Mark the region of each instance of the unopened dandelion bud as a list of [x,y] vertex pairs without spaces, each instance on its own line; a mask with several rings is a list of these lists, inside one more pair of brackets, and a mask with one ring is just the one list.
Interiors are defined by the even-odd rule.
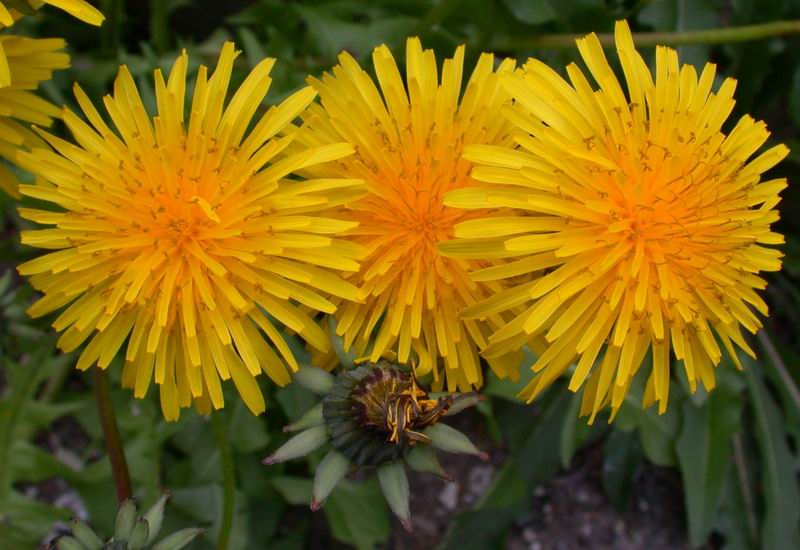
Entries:
[[378,479],[383,493],[392,511],[400,520],[405,529],[410,532],[413,530],[410,512],[410,499],[408,479],[401,461],[396,461],[385,464],[379,467],[377,471]]
[[55,545],[58,550],[86,550],[86,548],[79,542],[75,538],[67,536],[62,536],[57,540]]
[[263,461],[265,465],[271,465],[304,456],[315,450],[327,442],[328,438],[326,426],[313,427],[301,432],[294,436]]
[[194,539],[205,531],[205,529],[199,528],[187,528],[170,535],[159,542],[152,547],[152,550],[180,550],[188,545]]
[[128,541],[136,520],[136,505],[134,499],[130,498],[122,503],[117,513],[115,520],[114,537],[114,541],[119,542],[123,542]]
[[467,406],[479,401],[474,395],[454,396],[442,393],[437,399],[418,383],[413,370],[382,361],[362,364],[350,370],[340,370],[321,402],[322,424],[309,427],[311,423],[319,422],[319,405],[313,407],[295,423],[285,427],[286,431],[305,428],[263,461],[268,465],[303,456],[325,444],[332,446],[317,467],[313,483],[311,509],[318,510],[329,495],[350,470],[362,466],[376,466],[382,491],[393,512],[407,530],[412,531],[409,498],[409,487],[405,467],[451,480],[436,459],[434,448],[438,444],[443,450],[472,454],[485,459],[485,454],[476,449],[463,434],[438,424],[455,401]]
[[159,533],[163,522],[164,512],[167,500],[172,496],[169,492],[165,492],[151,508],[147,511],[143,517],[148,523],[149,531],[146,544],[150,544],[155,540]]
[[320,368],[303,365],[299,369],[294,375],[294,379],[304,388],[318,395],[324,395],[331,391],[334,385],[335,377]]
[[465,434],[449,426],[440,423],[429,427],[424,432],[430,439],[432,445],[436,448],[445,452],[461,454],[468,454],[473,455],[483,460],[488,460],[488,454],[479,450],[470,440]]
[[318,403],[301,416],[301,418],[295,422],[287,425],[282,428],[283,432],[294,432],[317,426],[324,424],[324,419],[322,409],[322,403]]
[[446,480],[452,482],[453,478],[443,469],[436,456],[435,452],[431,446],[426,446],[418,445],[409,451],[404,458],[406,464],[413,470],[420,472],[433,474]]
[[136,522],[130,534],[127,545],[127,550],[140,550],[146,546],[148,540],[150,528],[148,522],[145,518],[139,518]]
[[350,461],[342,454],[335,450],[331,450],[323,459],[316,468],[313,485],[311,509],[316,510],[320,508],[325,500],[333,490],[338,483],[343,479],[351,467]]
[[482,395],[476,392],[470,392],[463,394],[459,394],[452,397],[452,402],[446,414],[448,416],[452,416],[485,400],[486,398]]
[[103,542],[89,526],[79,519],[75,518],[70,523],[70,528],[75,539],[87,550],[99,550],[103,547]]

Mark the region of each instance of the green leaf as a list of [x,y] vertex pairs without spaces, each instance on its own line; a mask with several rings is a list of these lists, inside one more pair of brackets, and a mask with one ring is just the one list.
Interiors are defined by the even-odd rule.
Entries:
[[359,550],[372,550],[378,545],[387,541],[391,531],[389,517],[385,501],[377,481],[373,478],[363,483],[357,483],[346,481],[341,482],[329,497],[324,509],[334,537],[344,543],[353,545]]
[[575,453],[583,444],[593,430],[594,426],[589,426],[584,419],[579,418],[580,405],[582,396],[580,392],[574,394],[571,398],[568,410],[564,417],[561,431],[559,448],[561,464],[562,468],[568,468]]
[[45,503],[32,500],[13,490],[8,496],[7,506],[0,507],[0,548],[35,548],[56,522],[67,522],[72,512]]
[[531,25],[537,25],[551,21],[557,18],[556,13],[548,0],[503,0],[503,2],[517,20],[523,23]]
[[800,523],[800,491],[797,480],[797,471],[793,462],[792,454],[787,443],[779,410],[756,371],[758,366],[748,361],[744,370],[750,393],[752,406],[755,414],[756,436],[761,456],[765,498],[763,526],[761,530],[762,548],[794,548],[800,538],[798,527]]
[[398,43],[411,33],[417,22],[415,18],[391,15],[352,23],[347,17],[336,14],[324,5],[308,5],[294,2],[292,6],[306,23],[320,53],[332,62],[343,49],[349,51],[357,57],[363,56],[382,43]]
[[672,466],[676,464],[674,447],[677,439],[680,426],[681,414],[679,405],[673,400],[668,410],[663,414],[659,415],[655,406],[645,409],[641,409],[641,392],[636,393],[633,389],[625,399],[614,425],[624,425],[637,430],[644,453],[649,461],[659,466]]
[[238,31],[239,38],[248,61],[248,65],[253,68],[264,59],[268,57],[260,41],[253,31],[245,27],[240,27]]
[[254,415],[249,411],[241,400],[236,400],[232,408],[227,426],[227,432],[231,445],[236,452],[241,453],[247,453],[259,451],[267,447],[271,439],[263,419]]
[[307,411],[318,402],[318,397],[310,391],[304,388],[298,383],[292,383],[276,391],[276,398],[288,419],[293,422],[299,420],[303,415]]
[[706,541],[714,524],[730,463],[731,450],[730,441],[739,428],[741,407],[741,400],[724,386],[720,386],[710,393],[703,406],[697,407],[690,400],[686,400],[682,405],[683,424],[676,446],[678,462],[682,474],[690,539],[691,544],[697,546]]
[[640,467],[642,462],[642,455],[641,444],[635,432],[628,432],[614,429],[604,443],[604,457],[602,475],[602,484],[609,499],[618,510],[624,510],[626,506],[634,485],[637,475],[637,471]]
[[270,480],[273,486],[290,505],[310,505],[312,498],[312,493],[313,483],[311,479],[287,476],[277,476]]
[[520,364],[519,373],[519,377],[515,382],[508,378],[499,378],[491,371],[487,377],[487,383],[481,392],[488,397],[499,397],[519,405],[520,400],[517,396],[522,389],[532,380],[534,374],[530,367],[536,360],[536,356],[527,348],[523,348],[523,359]]
[[561,426],[562,420],[569,410],[571,395],[563,387],[559,386],[555,390],[560,389],[550,401],[542,401],[543,409],[538,420],[530,431],[524,443],[515,457],[515,462],[521,476],[532,485],[537,485],[547,480],[558,471],[561,464],[560,450]]

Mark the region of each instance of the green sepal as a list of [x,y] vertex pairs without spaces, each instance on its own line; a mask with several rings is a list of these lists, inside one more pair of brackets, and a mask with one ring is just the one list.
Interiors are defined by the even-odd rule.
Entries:
[[394,514],[399,518],[405,529],[409,532],[413,530],[410,513],[410,498],[409,483],[402,460],[379,465],[377,472],[378,480],[386,500]]
[[318,510],[326,499],[336,486],[345,476],[352,467],[351,463],[346,456],[335,450],[330,450],[316,468],[313,484],[311,510]]
[[272,454],[263,460],[264,465],[270,465],[305,456],[320,447],[328,441],[327,427],[323,425],[310,428],[303,431],[292,437]]
[[206,529],[196,528],[187,528],[189,529],[184,529],[168,536],[153,546],[151,550],[180,550],[186,546],[199,535],[203,533]]
[[160,532],[163,520],[165,507],[167,501],[171,495],[169,492],[165,492],[151,508],[147,511],[143,517],[148,523],[149,531],[147,539],[145,544],[151,544],[156,538]]
[[434,449],[429,445],[416,445],[405,455],[404,459],[408,467],[415,471],[423,473],[429,473],[440,477],[452,483],[453,478],[445,471],[439,462]]
[[295,380],[303,387],[313,393],[320,395],[326,395],[333,389],[335,377],[321,368],[306,365],[302,365],[294,375]]
[[431,439],[431,445],[436,448],[445,452],[461,454],[467,454],[475,456],[483,460],[488,460],[488,456],[485,452],[481,451],[470,441],[468,437],[461,432],[445,424],[435,424],[425,429],[423,433]]
[[134,498],[129,498],[122,503],[117,513],[115,520],[115,526],[113,538],[114,542],[124,542],[128,541],[132,530],[136,521],[136,506]]
[[75,518],[70,523],[70,527],[73,537],[87,550],[99,550],[103,548],[103,542],[97,534],[85,523],[79,519]]
[[287,425],[283,427],[283,432],[294,432],[317,426],[324,424],[323,409],[322,403],[320,402],[315,405],[305,413],[295,422]]

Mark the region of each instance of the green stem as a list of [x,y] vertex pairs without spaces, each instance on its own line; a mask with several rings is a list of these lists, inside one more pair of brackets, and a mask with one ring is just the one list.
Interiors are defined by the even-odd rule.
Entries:
[[219,451],[223,477],[223,512],[217,545],[217,550],[227,550],[231,533],[235,503],[235,470],[231,448],[227,438],[225,425],[219,412],[211,412],[211,423],[214,439]]
[[[767,23],[714,29],[670,32],[647,32],[635,33],[634,38],[637,46],[650,46],[661,45],[672,46],[688,44],[712,44],[751,41],[793,34],[800,34],[800,20],[786,20]],[[492,49],[501,50],[560,49],[575,47],[575,40],[586,35],[583,34],[542,34],[530,37],[501,39],[494,41]],[[598,33],[598,38],[604,47],[614,47],[614,35],[610,33]]]
[[130,477],[113,406],[111,402],[107,371],[98,367],[95,370],[95,393],[102,430],[104,435],[107,452],[110,461],[116,489],[118,504],[132,497],[132,489]]

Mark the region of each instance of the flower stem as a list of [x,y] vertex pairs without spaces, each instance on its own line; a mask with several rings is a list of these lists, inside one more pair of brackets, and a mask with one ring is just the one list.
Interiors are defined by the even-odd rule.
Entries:
[[212,412],[211,421],[213,436],[219,451],[223,477],[223,512],[216,550],[227,550],[231,533],[235,503],[235,471],[232,453],[226,434],[226,429],[220,413]]
[[[672,46],[690,44],[712,44],[751,41],[793,34],[800,34],[800,20],[783,20],[768,23],[701,30],[669,32],[642,32],[633,34],[637,46],[650,46],[661,45]],[[542,34],[528,37],[500,39],[494,42],[492,49],[501,50],[561,49],[575,47],[575,39],[582,38],[586,34]],[[614,47],[614,35],[610,33],[598,33],[598,38],[604,47]]]
[[111,402],[107,371],[98,367],[95,370],[95,393],[101,425],[116,487],[117,499],[120,504],[126,500],[132,497],[132,489],[130,477],[113,406]]

